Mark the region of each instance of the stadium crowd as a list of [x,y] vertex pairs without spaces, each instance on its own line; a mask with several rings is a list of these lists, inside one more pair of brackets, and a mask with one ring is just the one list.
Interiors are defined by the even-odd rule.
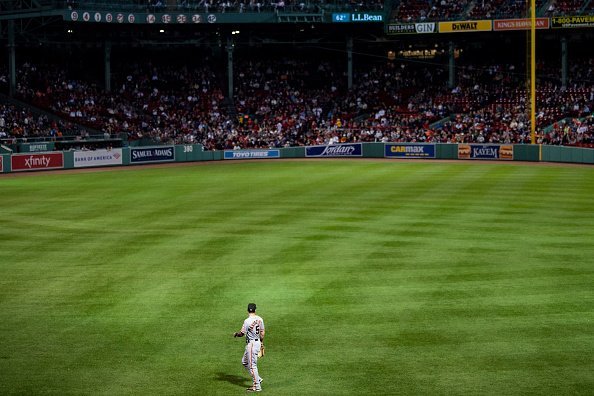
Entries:
[[[158,143],[202,143],[206,149],[227,149],[281,147],[346,142],[465,142],[526,143],[530,141],[530,129],[523,75],[520,67],[511,64],[461,65],[457,68],[455,88],[448,88],[446,67],[439,64],[420,64],[385,60],[369,63],[355,70],[352,89],[348,90],[345,66],[333,60],[303,59],[295,57],[237,60],[233,101],[226,99],[222,87],[223,76],[208,59],[193,67],[142,62],[117,65],[111,92],[104,91],[98,83],[70,77],[65,66],[25,63],[19,67],[17,94],[22,100],[59,115],[64,119],[111,135],[126,134],[129,140],[148,138]],[[571,68],[572,83],[562,89],[556,76],[559,69],[540,66],[537,102],[537,131],[539,141],[549,144],[593,144],[592,109],[594,105],[594,67],[592,59],[573,62]],[[54,136],[68,129],[68,124],[58,124],[6,105],[1,108],[0,133],[7,138],[45,135]]]
[[[384,0],[178,0],[174,1],[160,0],[137,0],[131,1],[109,0],[95,0],[89,1],[65,0],[67,8],[74,9],[83,7],[98,9],[120,9],[154,13],[163,12],[203,12],[207,13],[218,12],[222,13],[233,12],[282,12],[313,13],[339,11],[378,11],[384,9]],[[491,1],[477,0],[399,0],[392,3],[391,20],[396,21],[430,21],[460,19],[518,18],[527,16],[526,2],[522,0],[495,0]],[[594,3],[577,0],[536,0],[536,8],[539,16],[576,15],[594,10]]]
[[68,77],[65,69],[52,65],[37,66],[27,63],[20,68],[18,89],[20,97],[36,106],[47,109],[70,120],[114,135],[126,133],[129,139],[137,139],[147,136],[158,142],[165,142],[173,140],[175,136],[183,136],[182,141],[189,143],[194,142],[194,138],[212,122],[219,121],[219,104],[223,98],[220,89],[216,87],[214,74],[205,67],[197,74],[186,69],[164,66],[158,70],[150,64],[130,64],[126,70],[119,73],[112,92],[105,92],[98,84]]
[[25,140],[33,138],[46,137],[53,139],[59,139],[65,134],[73,133],[75,129],[71,122],[51,120],[46,115],[35,115],[28,109],[17,105],[5,103],[0,103],[0,141],[7,142],[17,141],[17,139]]
[[[529,15],[525,0],[496,0],[488,1],[480,0],[476,1],[462,0],[413,0],[411,1],[398,1],[394,3],[391,15],[391,21],[398,22],[439,21],[456,19],[461,20],[468,19],[519,18]],[[577,0],[536,0],[537,16],[577,15],[589,13],[594,8],[594,3]]]
[[218,12],[223,13],[232,12],[236,13],[253,12],[288,12],[309,13],[327,11],[361,11],[382,10],[384,6],[384,0],[178,0],[174,1],[160,0],[138,0],[132,1],[110,0],[96,0],[86,1],[66,0],[65,4],[68,9],[102,9],[125,10],[153,13],[178,12],[202,12],[207,13]]

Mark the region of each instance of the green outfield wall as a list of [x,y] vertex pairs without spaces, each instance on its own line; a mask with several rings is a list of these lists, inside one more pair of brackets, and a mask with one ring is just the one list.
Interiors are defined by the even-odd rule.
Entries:
[[570,147],[558,146],[548,146],[542,145],[542,161],[547,162],[579,163],[588,164],[594,164],[594,149]]
[[281,158],[304,158],[305,156],[305,148],[303,147],[289,147],[291,148],[287,148],[281,149]]
[[457,159],[458,157],[458,148],[456,144],[437,144],[437,158],[440,159]]
[[384,150],[385,144],[383,143],[364,143],[363,146],[363,157],[366,158],[382,158],[386,155],[384,155]]
[[519,161],[539,161],[540,145],[514,145],[514,160]]
[[[395,161],[402,159],[427,159],[480,161],[485,160],[508,162],[519,161],[594,164],[594,149],[558,146],[529,145],[481,144],[472,143],[466,144],[384,143],[347,143],[336,145],[231,151],[204,151],[203,146],[198,144],[151,146],[136,146],[88,151],[34,151],[45,147],[40,146],[28,147],[25,152],[1,155],[0,173],[67,169],[186,162],[213,161],[242,159],[307,158],[382,158]],[[46,148],[50,148],[51,143],[44,143]]]

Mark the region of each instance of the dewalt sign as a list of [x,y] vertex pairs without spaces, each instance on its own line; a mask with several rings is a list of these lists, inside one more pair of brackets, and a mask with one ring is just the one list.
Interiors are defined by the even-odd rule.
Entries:
[[488,31],[492,30],[492,20],[474,20],[476,21],[471,21],[439,22],[439,32],[442,33],[475,32]]

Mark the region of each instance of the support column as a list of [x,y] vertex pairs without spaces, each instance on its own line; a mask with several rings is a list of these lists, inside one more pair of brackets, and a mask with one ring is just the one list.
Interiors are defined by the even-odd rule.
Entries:
[[104,50],[104,84],[106,92],[111,92],[111,54],[112,46],[111,41],[105,41]]
[[16,93],[16,71],[15,36],[15,31],[14,20],[8,20],[8,40],[9,62],[9,96],[13,97]]
[[561,40],[561,76],[562,88],[566,88],[568,84],[568,45],[566,37],[562,37]]
[[348,78],[347,85],[349,90],[351,90],[353,85],[353,40],[352,36],[351,36],[347,38],[347,80]]
[[227,47],[226,45],[227,53],[227,65],[228,71],[227,69],[228,85],[228,98],[233,101],[233,93],[234,89],[233,84],[233,50],[234,46],[232,38],[229,36],[227,39]]
[[456,83],[455,74],[455,46],[453,42],[449,42],[449,49],[448,54],[449,56],[448,73],[449,71],[448,86],[451,90],[452,89],[454,88]]

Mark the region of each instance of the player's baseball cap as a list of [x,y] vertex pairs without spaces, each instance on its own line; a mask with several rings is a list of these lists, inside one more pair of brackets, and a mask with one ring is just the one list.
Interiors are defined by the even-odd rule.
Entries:
[[247,308],[248,312],[252,313],[256,311],[256,304],[254,303],[249,303]]

